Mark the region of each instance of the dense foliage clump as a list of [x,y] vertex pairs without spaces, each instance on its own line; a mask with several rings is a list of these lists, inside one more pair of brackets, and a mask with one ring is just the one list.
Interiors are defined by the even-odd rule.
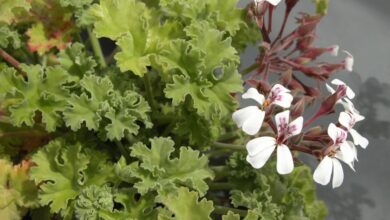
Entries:
[[220,219],[323,219],[327,209],[317,198],[309,167],[304,165],[298,166],[290,176],[281,176],[274,172],[274,162],[261,170],[254,170],[245,162],[244,148],[235,153],[218,142],[225,141],[234,144],[243,144],[244,138],[230,118],[239,105],[233,94],[244,91],[239,56],[248,44],[261,40],[256,23],[248,17],[246,9],[238,9],[236,0],[81,0],[0,0],[0,138],[0,194],[4,196],[0,204],[0,219],[21,219],[28,216],[34,219]]

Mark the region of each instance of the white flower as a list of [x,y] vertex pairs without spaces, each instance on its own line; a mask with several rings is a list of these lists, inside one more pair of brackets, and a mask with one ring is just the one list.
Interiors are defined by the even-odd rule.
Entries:
[[272,104],[278,105],[284,108],[289,108],[293,99],[292,95],[290,94],[290,90],[287,89],[280,84],[276,84],[272,89],[267,99],[254,88],[249,88],[242,96],[243,99],[251,99],[257,102],[258,106],[250,106],[240,109],[233,113],[232,117],[236,124],[240,128],[246,133],[250,135],[255,135],[260,129],[264,119],[265,113],[266,112],[262,110]]
[[[355,94],[352,89],[348,86],[342,81],[338,79],[335,79],[330,82],[334,85],[337,85],[339,87],[343,87],[346,91],[346,95],[349,99],[353,99],[355,96]],[[334,94],[336,92],[332,87],[327,84],[326,83],[326,87],[328,91],[332,94]]]
[[368,139],[367,139],[361,135],[354,129],[353,128],[356,123],[364,119],[364,117],[357,113],[345,112],[341,112],[339,118],[339,123],[345,127],[348,130],[352,137],[355,145],[359,145],[363,148],[365,149],[368,145],[369,143]]
[[279,4],[281,1],[282,0],[254,0],[255,4],[257,5],[261,4],[265,2],[267,2],[275,6]]
[[347,141],[346,140],[347,135],[346,131],[342,129],[331,123],[328,128],[328,134],[334,142],[332,146],[335,150],[331,154],[324,157],[316,169],[313,175],[313,179],[318,183],[322,185],[327,185],[330,181],[333,172],[333,176],[332,187],[334,188],[338,187],[342,184],[344,177],[343,171],[340,161],[339,163],[339,159],[347,164],[354,170],[353,165],[354,160],[357,159],[357,154],[353,144]]
[[320,163],[316,169],[313,175],[313,179],[318,183],[322,185],[327,185],[330,181],[333,170],[333,176],[332,187],[335,188],[341,186],[342,182],[343,182],[344,176],[343,170],[341,164],[337,159],[333,157],[325,156]]
[[273,152],[277,147],[277,170],[279,174],[286,174],[291,173],[294,167],[293,158],[290,149],[284,144],[288,138],[297,135],[301,132],[303,124],[303,119],[304,118],[300,117],[289,123],[289,118],[290,112],[288,110],[277,114],[275,117],[278,133],[277,138],[271,137],[262,137],[256,138],[248,142],[246,146],[248,153],[247,160],[254,168],[258,169],[264,166],[264,165],[268,160]]
[[347,71],[351,72],[353,71],[354,59],[353,55],[347,51],[345,50],[342,51],[347,54],[347,55],[344,61],[344,67]]

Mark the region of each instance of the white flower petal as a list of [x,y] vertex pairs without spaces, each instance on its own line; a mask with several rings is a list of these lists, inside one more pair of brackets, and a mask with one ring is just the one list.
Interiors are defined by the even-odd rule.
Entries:
[[235,123],[236,123],[239,128],[241,128],[245,121],[249,119],[253,114],[259,110],[259,108],[255,106],[249,106],[244,108],[243,108],[236,111],[232,114],[232,118]]
[[344,61],[344,67],[347,71],[352,72],[353,70],[354,62],[354,58],[352,54],[345,50],[342,51],[347,54],[347,55]]
[[317,167],[313,175],[313,177],[314,181],[322,185],[326,185],[330,182],[332,171],[333,163],[331,158],[327,156],[326,155]]
[[359,134],[355,129],[351,129],[350,132],[351,135],[353,139],[355,145],[359,145],[363,148],[366,149],[366,147],[367,147],[369,143],[368,139]]
[[343,169],[341,164],[337,159],[333,158],[332,160],[333,164],[333,174],[332,187],[335,188],[340,187],[343,182],[344,176]]
[[251,140],[246,144],[246,148],[250,156],[253,156],[260,153],[261,152],[267,150],[271,148],[274,149],[276,145],[276,139],[273,137],[260,137]]
[[275,6],[279,4],[281,1],[282,0],[266,0],[266,1]]
[[335,92],[335,90],[328,84],[326,84],[326,88],[329,93],[334,94]]
[[260,105],[262,106],[265,100],[265,99],[264,95],[260,94],[257,89],[253,88],[249,88],[243,95],[242,93],[242,98],[245,99],[251,99],[255,101]]
[[275,120],[276,124],[278,133],[278,135],[280,135],[287,131],[289,123],[289,121],[290,111],[288,110],[281,112],[277,114],[276,113]]
[[334,79],[330,82],[333,84],[338,86],[342,85],[346,85],[344,82],[339,79]]
[[242,130],[249,135],[254,135],[258,133],[261,128],[265,116],[265,112],[259,109],[256,110],[258,111],[253,112],[253,113],[242,125]]
[[340,150],[343,156],[343,160],[345,163],[349,163],[354,161],[355,157],[355,154],[353,150],[347,142],[345,142],[340,145]]
[[302,130],[303,126],[303,117],[301,116],[297,118],[288,125],[288,131],[287,138],[300,134]]
[[339,120],[338,118],[339,123],[349,130],[351,129],[354,123],[353,123],[351,115],[345,112],[341,112],[339,116]]
[[336,158],[342,161],[348,165],[354,172],[355,170],[354,165],[354,161],[350,162],[346,162],[346,159],[345,161],[344,156],[341,151],[337,151],[335,155],[335,159]]
[[263,167],[270,157],[275,149],[276,145],[274,145],[264,149],[260,152],[257,154],[253,156],[248,155],[246,158],[247,162],[251,164],[253,168],[258,169],[262,167]]
[[277,172],[282,175],[291,173],[292,172],[294,168],[294,164],[292,155],[290,150],[286,145],[282,144],[277,146]]
[[353,90],[348,86],[347,87],[346,94],[349,99],[353,99],[355,96],[355,94]]
[[354,160],[358,161],[357,153],[357,149],[354,143],[350,141],[347,141],[347,142],[349,145],[352,151],[354,156]]

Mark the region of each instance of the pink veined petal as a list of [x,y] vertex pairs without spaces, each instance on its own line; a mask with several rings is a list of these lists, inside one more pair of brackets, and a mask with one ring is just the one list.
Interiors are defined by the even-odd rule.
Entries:
[[282,85],[280,84],[276,84],[272,87],[271,92],[272,93],[276,95],[282,93],[288,93],[291,91]]
[[277,171],[278,173],[283,175],[288,174],[292,172],[294,168],[294,164],[292,155],[290,150],[286,145],[282,144],[277,146]]
[[346,94],[349,99],[353,99],[355,96],[355,94],[352,89],[348,86],[342,81],[338,79],[333,79],[331,83],[338,86],[342,86],[343,85],[347,87],[346,92]]
[[342,51],[347,54],[347,55],[344,61],[344,67],[347,71],[352,72],[353,70],[354,63],[354,59],[353,55],[349,52],[345,50]]
[[253,168],[258,169],[262,168],[268,160],[272,154],[275,149],[276,145],[272,145],[274,146],[269,146],[265,148],[260,152],[257,154],[252,156],[250,155],[249,154],[246,158],[247,162],[251,164]]
[[300,134],[302,130],[303,126],[303,117],[301,116],[297,118],[288,125],[288,131],[287,138]]
[[325,156],[321,162],[320,162],[315,171],[313,175],[313,177],[314,181],[322,185],[326,185],[330,182],[332,171],[333,163],[331,158],[327,156]]
[[260,105],[262,106],[265,100],[265,99],[264,95],[260,94],[257,89],[253,88],[249,88],[243,95],[242,93],[242,98],[245,99],[251,99],[255,101]]
[[351,129],[350,132],[351,135],[353,139],[355,145],[360,145],[362,148],[366,149],[369,143],[368,139],[359,134],[355,129]]
[[291,106],[291,104],[293,100],[293,96],[289,93],[280,93],[277,98],[272,101],[272,104],[274,104],[279,106],[283,108],[290,108]]
[[275,118],[278,134],[278,135],[282,135],[283,133],[287,132],[289,120],[290,112],[291,111],[287,110],[276,114]]
[[335,188],[336,188],[342,185],[344,177],[343,169],[341,164],[337,159],[333,158],[332,157],[333,167],[333,174],[332,187]]
[[329,136],[333,141],[333,143],[337,143],[336,142],[338,135],[338,129],[336,125],[332,123],[330,123],[328,127],[328,130],[327,131]]
[[266,1],[275,6],[279,4],[281,0],[266,0]]
[[265,113],[265,112],[257,108],[257,110],[251,114],[251,115],[242,125],[242,130],[249,135],[254,135],[258,133],[261,128],[264,119]]
[[276,145],[276,139],[273,137],[269,137],[265,136],[267,137],[261,137],[250,140],[246,145],[246,147],[249,156],[254,156],[265,150],[271,148],[275,149],[274,148]]
[[232,114],[232,118],[235,123],[236,123],[239,128],[241,128],[245,121],[249,119],[259,109],[257,106],[249,106],[244,108],[243,108],[236,111]]
[[349,144],[347,143],[349,142],[345,142],[340,145],[340,150],[343,156],[343,160],[345,163],[349,163],[354,161],[355,157],[355,154],[353,150]]
[[354,123],[352,119],[351,115],[345,112],[341,112],[339,116],[339,120],[338,118],[339,123],[349,130],[353,127]]

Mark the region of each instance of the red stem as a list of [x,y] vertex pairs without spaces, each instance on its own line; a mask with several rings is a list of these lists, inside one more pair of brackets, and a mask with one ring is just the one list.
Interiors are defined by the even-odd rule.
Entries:
[[4,50],[0,48],[0,56],[9,63],[13,66],[18,70],[21,71],[20,66],[19,68],[20,64],[15,58],[14,58],[5,51]]

